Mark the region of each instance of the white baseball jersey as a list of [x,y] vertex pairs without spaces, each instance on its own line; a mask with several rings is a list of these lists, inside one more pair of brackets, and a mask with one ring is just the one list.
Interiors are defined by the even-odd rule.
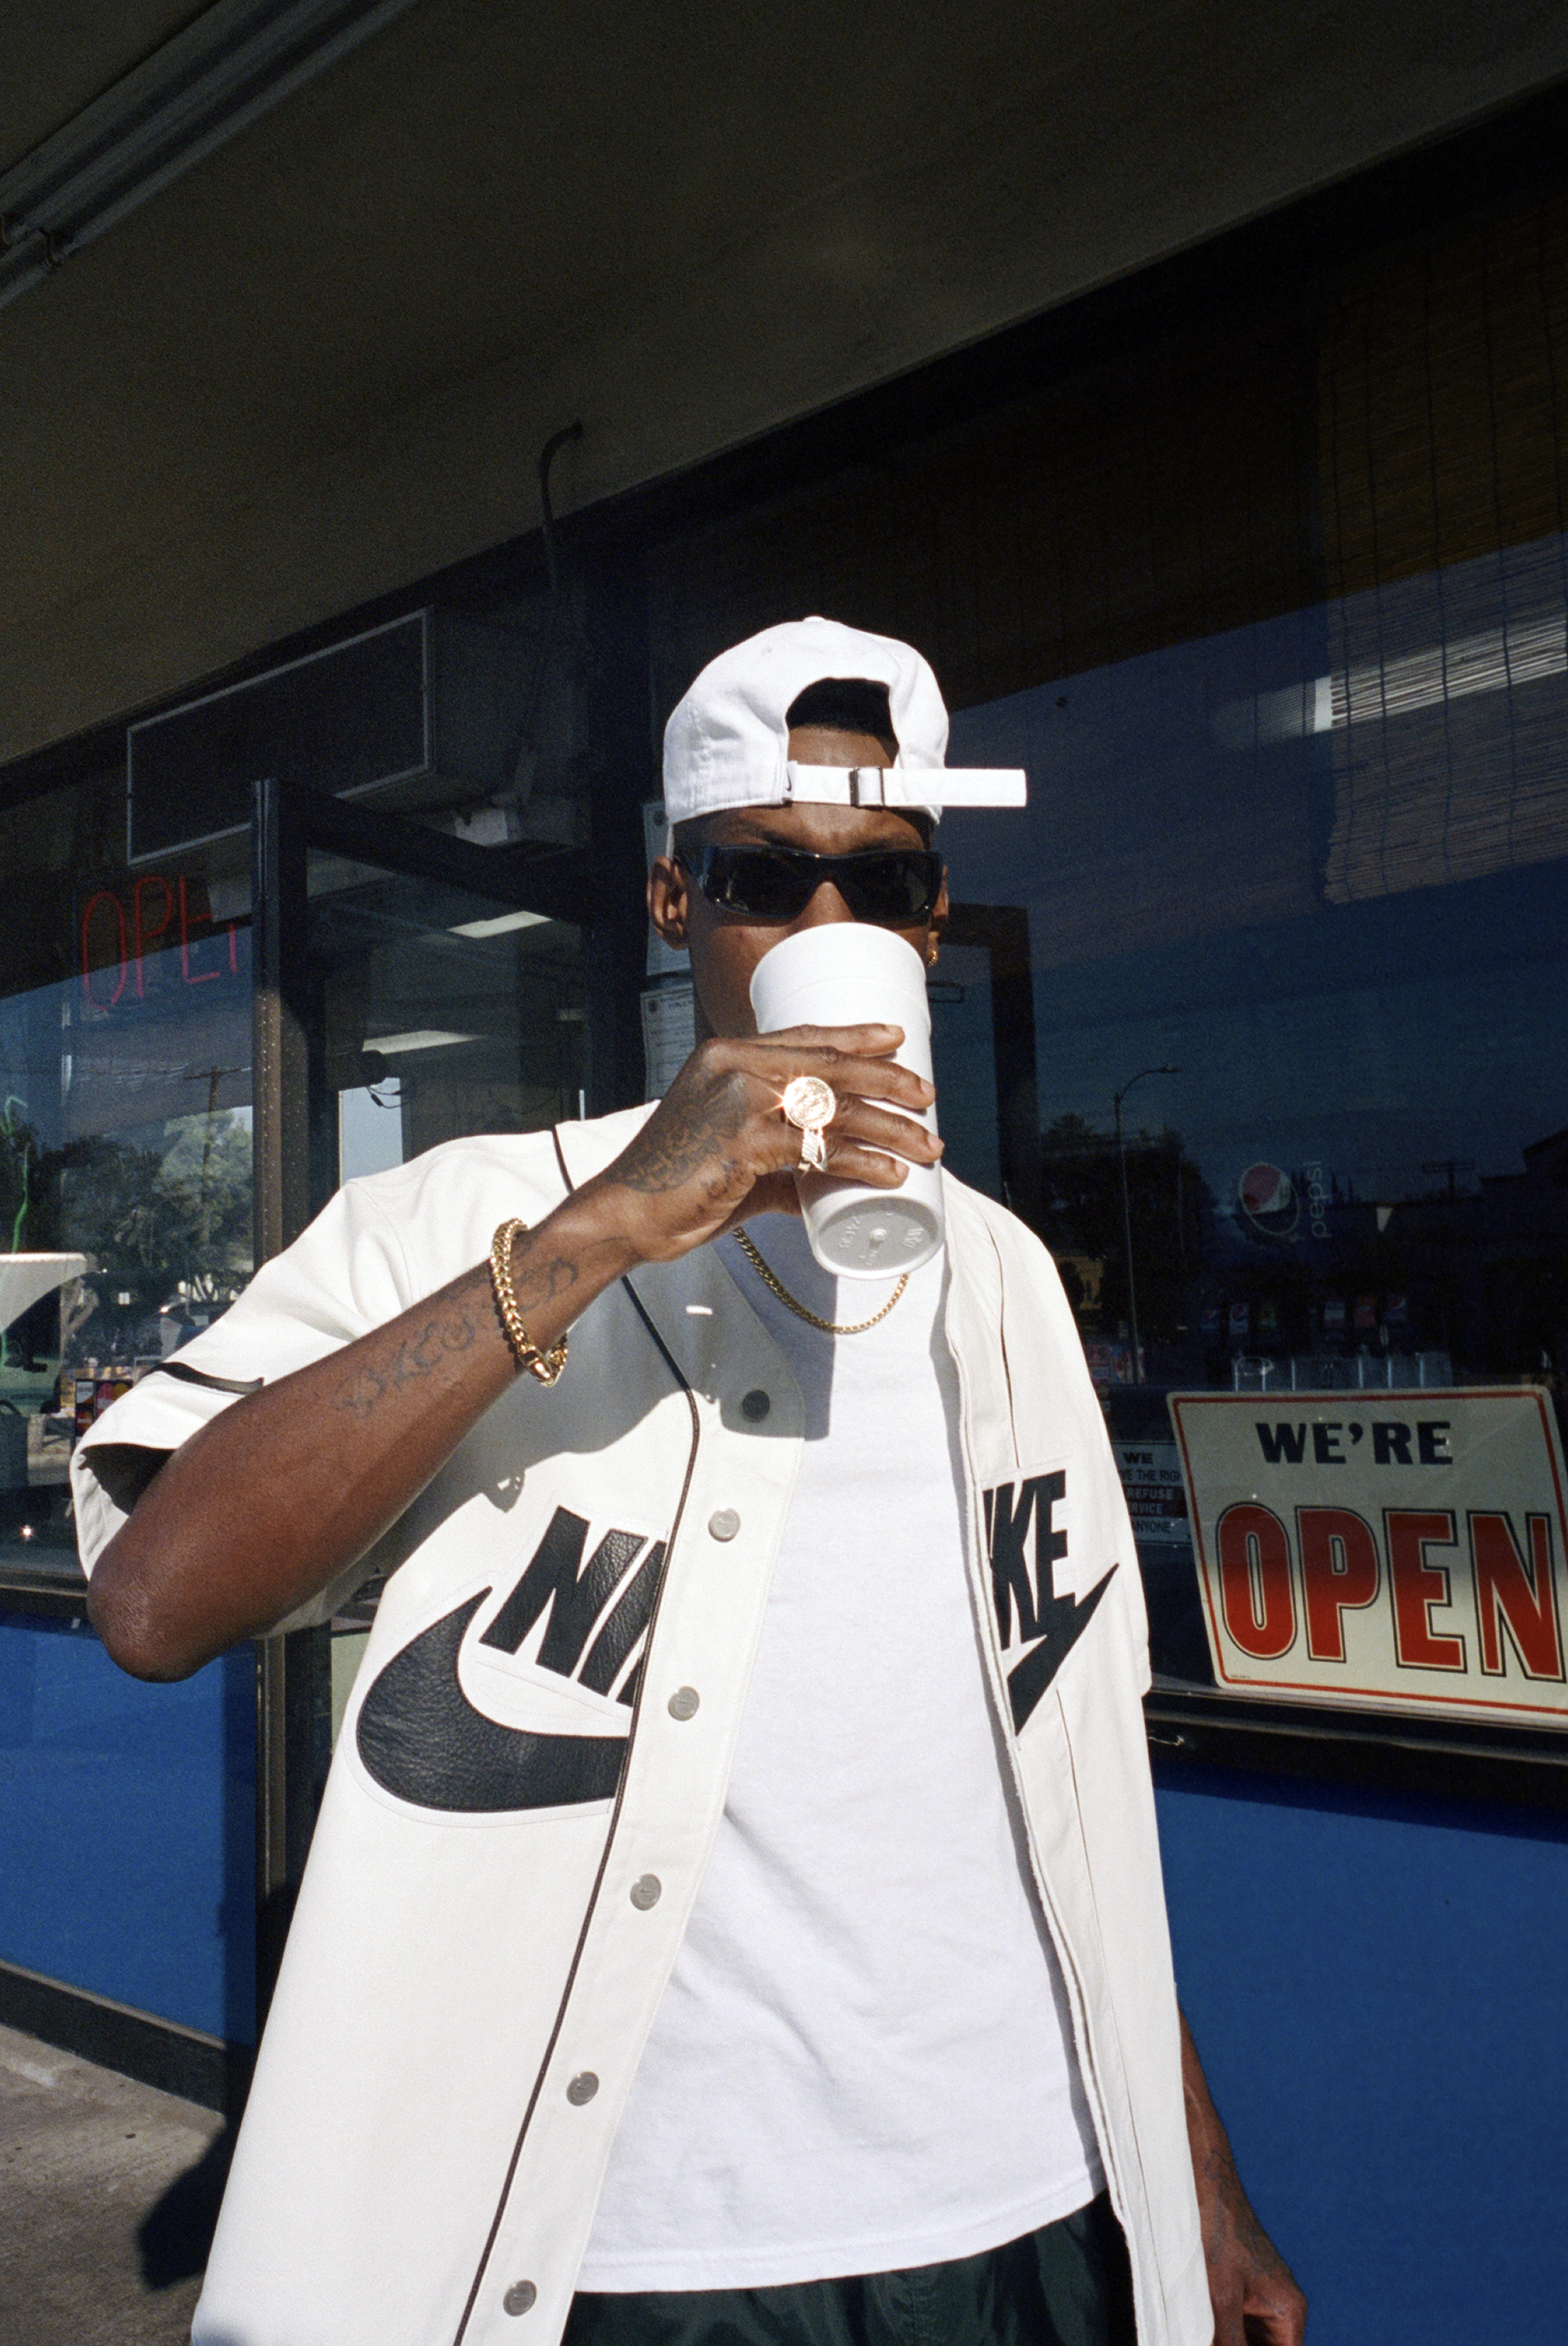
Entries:
[[[522,1376],[463,1442],[372,1561],[392,1566],[333,1760],[192,2336],[199,2346],[548,2346],[564,2325],[618,2117],[713,1842],[802,1439],[801,1402],[785,1361],[711,1246],[610,1288],[575,1322],[567,1372],[553,1390]],[[947,1341],[959,1378],[967,1523],[990,1692],[1027,1828],[1031,1865],[1069,1997],[1076,2053],[1110,2195],[1127,2238],[1143,2346],[1207,2346],[1212,2322],[1183,2106],[1177,2019],[1140,1700],[1148,1682],[1145,1625],[1132,1534],[1100,1412],[1054,1268],[1039,1242],[1004,1209],[947,1178]],[[178,1356],[181,1368],[232,1382],[278,1378],[372,1331],[484,1259],[501,1219],[538,1219],[625,1148],[646,1108],[553,1133],[458,1141],[345,1188],[220,1321]],[[72,1474],[87,1568],[122,1519],[93,1467],[104,1443],[173,1449],[234,1394],[159,1372],[122,1398],[78,1447]]]

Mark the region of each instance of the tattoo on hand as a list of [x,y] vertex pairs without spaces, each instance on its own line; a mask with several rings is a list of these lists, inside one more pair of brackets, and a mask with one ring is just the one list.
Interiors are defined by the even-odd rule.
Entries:
[[743,1129],[749,1109],[743,1085],[735,1085],[696,1107],[679,1112],[661,1132],[655,1125],[646,1127],[618,1161],[609,1168],[606,1177],[640,1194],[658,1194],[684,1187],[718,1157],[730,1168],[725,1148]]
[[457,1311],[443,1319],[430,1319],[417,1333],[400,1340],[388,1357],[366,1359],[331,1404],[335,1410],[362,1417],[370,1414],[389,1393],[400,1392],[410,1383],[436,1372],[444,1358],[471,1350],[478,1335],[473,1322],[466,1311]]

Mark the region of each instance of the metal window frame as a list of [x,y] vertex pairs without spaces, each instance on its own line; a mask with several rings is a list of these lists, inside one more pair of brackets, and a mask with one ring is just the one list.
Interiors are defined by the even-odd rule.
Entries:
[[[171,851],[164,846],[136,852],[137,752],[139,737],[198,709],[219,702],[229,702],[300,669],[334,660],[365,642],[412,627],[418,630],[420,675],[423,700],[421,763],[382,773],[343,794],[350,800],[428,772],[433,763],[432,668],[432,610],[421,607],[210,691],[158,710],[126,728],[126,832],[127,869],[164,859]],[[244,821],[182,837],[174,852],[180,852],[243,832]]]

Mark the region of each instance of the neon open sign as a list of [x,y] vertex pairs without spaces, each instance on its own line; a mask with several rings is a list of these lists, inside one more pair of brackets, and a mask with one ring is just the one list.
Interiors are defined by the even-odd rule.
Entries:
[[137,1001],[146,998],[148,956],[171,954],[178,943],[181,982],[195,986],[240,973],[236,923],[215,923],[207,908],[206,882],[150,872],[137,876],[127,890],[97,888],[83,903],[77,933],[78,972],[86,1002],[99,1012],[118,1006],[129,988]]

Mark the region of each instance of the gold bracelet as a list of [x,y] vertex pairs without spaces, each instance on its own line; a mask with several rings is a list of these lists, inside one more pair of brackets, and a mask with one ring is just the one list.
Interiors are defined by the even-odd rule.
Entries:
[[511,1256],[514,1241],[530,1227],[522,1218],[514,1218],[501,1224],[494,1233],[490,1256],[490,1274],[496,1310],[520,1372],[524,1369],[544,1384],[551,1387],[558,1379],[566,1362],[568,1345],[565,1335],[546,1352],[532,1342],[523,1321],[512,1276]]

